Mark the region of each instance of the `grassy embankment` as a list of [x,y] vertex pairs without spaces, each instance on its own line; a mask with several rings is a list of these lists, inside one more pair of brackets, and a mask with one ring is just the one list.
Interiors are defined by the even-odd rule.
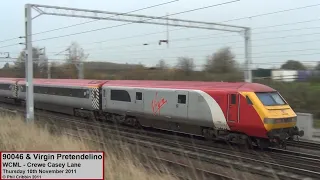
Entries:
[[[85,142],[66,135],[52,135],[47,129],[34,125],[27,125],[19,118],[0,115],[0,151],[33,151],[31,150],[40,151],[53,151],[58,150],[67,151],[84,150],[82,151],[95,150],[102,150]],[[134,156],[129,153],[131,152],[126,152],[121,149],[115,149],[115,147],[111,145],[106,145],[104,150],[106,154],[105,165],[105,179],[112,180],[120,179],[123,180],[146,180],[150,179],[155,180],[174,180],[176,177],[161,173],[156,170],[152,171],[146,169],[140,164],[136,162]]]

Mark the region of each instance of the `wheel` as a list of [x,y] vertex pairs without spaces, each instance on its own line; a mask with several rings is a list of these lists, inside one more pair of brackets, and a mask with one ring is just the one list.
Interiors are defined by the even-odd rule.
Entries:
[[261,138],[257,139],[256,143],[257,141],[257,146],[262,150],[264,150],[270,147],[270,143],[268,139],[262,139]]
[[246,147],[249,149],[253,149],[253,142],[251,138],[252,137],[248,137],[246,141]]

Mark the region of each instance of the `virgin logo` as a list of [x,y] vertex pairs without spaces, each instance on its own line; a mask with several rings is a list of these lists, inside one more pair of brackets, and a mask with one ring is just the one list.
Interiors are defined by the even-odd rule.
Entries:
[[156,93],[155,97],[152,101],[151,106],[152,104],[152,110],[155,116],[157,113],[159,116],[161,108],[167,103],[167,100],[163,99],[165,98],[161,98],[158,102],[157,98],[158,100],[158,93]]

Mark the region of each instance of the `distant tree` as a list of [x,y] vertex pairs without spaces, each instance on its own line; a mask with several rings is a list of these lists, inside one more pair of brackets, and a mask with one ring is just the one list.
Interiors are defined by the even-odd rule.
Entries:
[[39,49],[39,58],[38,62],[39,72],[41,77],[45,78],[47,77],[48,69],[48,58],[45,53],[46,52],[41,52],[40,50],[42,49]]
[[281,66],[281,69],[292,70],[306,70],[306,67],[299,61],[291,60],[289,60]]
[[8,62],[4,65],[3,69],[9,69],[10,67],[9,63]]
[[184,57],[179,57],[178,60],[177,67],[176,65],[177,69],[179,69],[183,71],[187,74],[191,73],[194,70],[195,66],[194,62],[192,58]]
[[157,68],[162,69],[167,69],[168,67],[168,66],[165,61],[161,59],[162,60],[159,60],[158,64],[156,66]]
[[234,72],[239,66],[234,59],[235,59],[235,56],[231,51],[229,47],[225,47],[225,48],[220,49],[215,53],[213,55],[208,57],[205,66],[205,71],[213,73],[227,73]]
[[78,74],[79,62],[84,61],[88,58],[89,54],[85,54],[84,49],[80,47],[80,45],[76,42],[72,42],[70,46],[66,49],[68,51],[67,55],[66,60],[67,65],[66,65],[70,72],[70,76],[73,76],[73,74]]
[[319,70],[320,72],[320,62],[318,62],[318,64],[315,68],[315,70]]
[[80,61],[85,61],[83,60],[87,59],[88,56],[89,55],[84,53],[84,49],[82,48],[81,47],[77,42],[72,42],[68,48],[67,47],[68,54],[67,52],[67,57],[66,59],[67,63],[72,64],[76,63]]
[[[45,61],[41,61],[41,53],[39,48],[34,47],[32,48],[33,52],[33,69],[34,77],[41,77],[40,74],[40,67],[44,67],[47,65],[43,65],[43,63],[46,64],[46,62]],[[14,66],[16,70],[16,73],[17,77],[25,77],[25,67],[26,55],[24,50],[22,51],[21,51],[19,56],[15,62],[14,61]]]

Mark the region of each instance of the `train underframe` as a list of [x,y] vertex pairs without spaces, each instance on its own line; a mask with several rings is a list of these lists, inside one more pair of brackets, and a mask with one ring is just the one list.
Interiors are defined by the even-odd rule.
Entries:
[[[184,124],[173,122],[158,121],[158,125],[153,121],[152,125],[145,125],[145,123],[140,124],[141,119],[132,115],[123,115],[115,113],[107,112],[103,112],[98,111],[94,112],[94,119],[103,120],[138,128],[145,127],[149,127],[186,134],[200,136],[204,137],[206,140],[215,141],[223,141],[231,143],[236,144],[244,145],[249,148],[253,148],[255,146],[261,149],[265,149],[271,147],[286,149],[286,142],[298,136],[303,136],[303,131],[299,131],[297,127],[282,129],[276,129],[271,131],[266,134],[268,138],[264,138],[250,137],[243,133],[230,131],[221,129],[221,130],[213,128],[197,126],[190,128],[190,126]],[[92,113],[91,111],[87,113]],[[164,124],[167,123],[167,125]]]
[[[271,147],[286,148],[286,141],[292,139],[296,136],[302,136],[304,131],[299,131],[297,127],[291,128],[273,130],[267,133],[268,138],[264,138],[250,137],[242,133],[225,130],[221,130],[209,127],[193,126],[172,122],[160,121],[157,126],[154,120],[151,125],[146,125],[146,123],[140,123],[140,121],[144,121],[143,118],[139,118],[133,115],[125,115],[118,113],[97,111],[93,111],[84,109],[77,109],[69,107],[70,108],[62,108],[59,105],[59,110],[52,110],[54,105],[36,105],[39,103],[35,103],[35,108],[50,111],[62,113],[72,115],[78,117],[95,120],[106,121],[112,122],[118,124],[134,127],[136,128],[149,127],[186,134],[200,136],[204,137],[206,140],[215,141],[224,141],[230,143],[244,145],[249,148],[253,148],[254,145],[262,149],[265,149]],[[24,101],[18,100],[14,100],[14,104],[19,105],[25,105]],[[61,109],[64,109],[64,112],[61,112]],[[151,122],[147,120],[146,122]]]
[[139,122],[143,120],[133,115],[122,115],[118,113],[95,111],[89,111],[85,110],[75,109],[75,116],[80,116],[80,117],[112,122],[118,124],[134,127],[136,128],[149,127],[157,129],[163,129],[163,130],[185,134],[200,136],[204,137],[206,140],[215,141],[223,141],[234,144],[243,145],[250,149],[255,146],[261,149],[266,149],[270,147],[274,147],[284,149],[286,149],[286,141],[291,139],[296,136],[302,136],[304,131],[299,131],[297,127],[270,131],[267,135],[270,138],[260,138],[247,136],[247,135],[242,133],[225,130],[221,130],[213,128],[197,126],[194,126],[191,128],[186,125],[174,122],[157,121],[153,121],[152,125],[147,125]]

